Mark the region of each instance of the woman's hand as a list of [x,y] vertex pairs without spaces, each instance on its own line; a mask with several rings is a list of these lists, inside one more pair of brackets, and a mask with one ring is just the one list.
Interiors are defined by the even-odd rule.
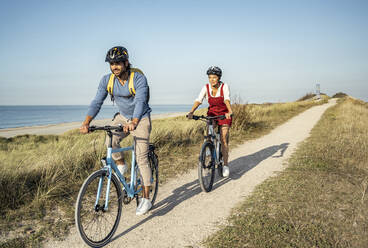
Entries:
[[225,114],[226,118],[227,119],[231,119],[231,116],[234,114],[231,112],[229,112]]
[[193,112],[189,112],[187,115],[188,120],[189,119],[193,119]]

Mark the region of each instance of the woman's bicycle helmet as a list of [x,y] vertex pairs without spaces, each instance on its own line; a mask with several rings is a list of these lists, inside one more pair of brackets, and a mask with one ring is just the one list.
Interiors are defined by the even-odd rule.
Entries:
[[211,66],[207,71],[207,75],[217,75],[220,79],[222,75],[222,71],[219,67],[215,66]]

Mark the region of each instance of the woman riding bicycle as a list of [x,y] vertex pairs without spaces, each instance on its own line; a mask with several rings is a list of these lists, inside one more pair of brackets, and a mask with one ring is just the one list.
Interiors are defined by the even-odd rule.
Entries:
[[192,118],[194,112],[202,103],[204,98],[207,98],[209,105],[207,115],[212,116],[225,115],[227,119],[220,119],[215,122],[220,126],[221,134],[222,151],[224,163],[223,170],[223,176],[228,178],[229,174],[228,159],[228,154],[229,130],[231,126],[232,122],[232,111],[230,103],[230,93],[229,86],[221,81],[222,72],[220,68],[216,66],[212,66],[207,70],[207,74],[209,79],[209,84],[206,84],[202,89],[191,110],[188,114],[188,118]]

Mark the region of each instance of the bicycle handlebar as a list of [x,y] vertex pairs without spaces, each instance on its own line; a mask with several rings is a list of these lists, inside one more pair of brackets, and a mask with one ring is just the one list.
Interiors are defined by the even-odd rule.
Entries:
[[114,130],[119,131],[123,131],[123,126],[119,125],[120,126],[113,126],[108,125],[104,126],[90,126],[88,129],[89,132],[91,132],[99,130],[110,131]]
[[[193,115],[193,117],[191,117],[195,120],[203,119],[208,120],[221,119],[225,119],[226,117],[225,115],[213,116],[206,116],[202,115],[200,116]],[[188,115],[185,116],[188,117]]]

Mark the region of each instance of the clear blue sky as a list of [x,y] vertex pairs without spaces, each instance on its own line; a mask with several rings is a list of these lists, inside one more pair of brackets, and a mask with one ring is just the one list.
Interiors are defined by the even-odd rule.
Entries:
[[293,100],[314,89],[316,82],[321,83],[321,91],[332,94],[338,91],[343,91],[362,99],[368,100],[368,1],[342,1],[336,0],[302,1],[144,1],[12,1],[1,1],[0,14],[0,105],[15,104],[89,104],[94,96],[101,77],[110,71],[104,59],[107,50],[114,45],[127,46],[133,64],[144,71],[151,86],[151,104],[191,104],[207,80],[205,72],[210,65],[219,65],[223,70],[223,80],[229,84],[233,95],[237,95],[247,102],[282,101]]

